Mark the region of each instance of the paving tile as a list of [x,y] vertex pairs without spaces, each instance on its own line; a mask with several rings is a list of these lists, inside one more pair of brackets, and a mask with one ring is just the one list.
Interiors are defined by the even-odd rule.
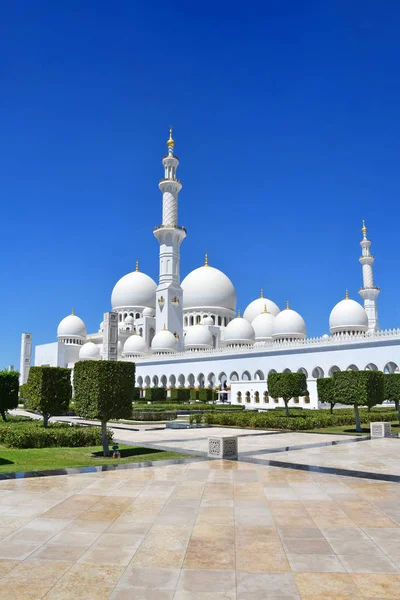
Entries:
[[241,594],[254,594],[250,597],[256,598],[256,594],[264,594],[265,598],[273,594],[277,595],[280,594],[289,598],[294,595],[297,596],[297,588],[294,579],[293,574],[289,573],[260,573],[237,571],[237,594],[239,598]]
[[113,589],[112,587],[96,587],[90,588],[80,585],[74,585],[63,583],[59,583],[51,589],[45,597],[48,600],[75,600],[79,597],[79,600],[108,600]]
[[232,543],[228,541],[220,541],[213,539],[192,538],[189,543],[186,554],[184,564],[184,569],[207,569],[214,570],[225,569],[232,570],[235,565],[235,558],[234,547]]
[[13,581],[12,582],[1,580],[1,600],[37,600],[45,597],[51,588],[51,586],[41,585],[36,585],[32,583],[27,584],[23,584]]
[[0,541],[0,559],[6,559],[23,560],[25,559],[36,550],[37,550],[40,545],[39,543],[26,543],[20,542],[18,543],[14,542],[10,542]]
[[325,572],[331,573],[340,572],[346,572],[345,568],[339,560],[334,554],[326,554],[322,555],[312,554],[303,554],[297,553],[295,554],[287,554],[288,561],[293,572],[307,572],[311,573],[318,572],[324,573]]
[[181,592],[200,593],[211,592],[209,593],[226,592],[234,593],[236,590],[236,584],[235,571],[221,570],[187,570],[185,569],[181,571],[176,590]]
[[340,561],[349,573],[398,573],[399,571],[398,567],[382,552],[381,555],[361,554],[353,554],[337,555]]
[[46,561],[32,558],[23,561],[7,574],[3,577],[2,582],[17,582],[20,584],[53,585],[61,578],[72,565],[72,562],[62,561]]
[[13,560],[1,559],[0,562],[0,577],[1,577],[10,571],[19,564],[20,564],[21,561],[17,560]]
[[134,588],[154,590],[167,590],[171,591],[175,590],[180,573],[179,569],[142,568],[141,568],[129,567],[125,572],[119,582],[117,587],[124,588]]
[[69,569],[63,577],[60,582],[68,586],[84,586],[107,587],[111,587],[115,586],[126,568],[123,567],[107,565],[87,564],[82,564],[76,563]]
[[133,588],[121,588],[117,586],[114,590],[110,597],[110,600],[172,600],[176,598],[173,591],[157,590],[143,590],[136,588],[133,591]]
[[284,540],[283,544],[286,552],[290,554],[317,554],[321,555],[332,554],[332,549],[326,540],[321,539],[293,538],[288,538]]
[[336,598],[338,594],[350,596],[359,594],[359,589],[356,585],[351,575],[346,573],[296,573],[294,576],[298,590],[302,598],[308,595],[310,596],[318,594],[319,598],[325,598],[325,595],[331,595]]
[[116,565],[117,566],[127,566],[131,560],[137,548],[129,546],[121,547],[116,550],[115,547],[96,547],[92,546],[76,561],[80,564]]
[[390,574],[352,574],[351,576],[356,585],[359,589],[363,598],[389,598],[393,600],[400,598],[400,575]]

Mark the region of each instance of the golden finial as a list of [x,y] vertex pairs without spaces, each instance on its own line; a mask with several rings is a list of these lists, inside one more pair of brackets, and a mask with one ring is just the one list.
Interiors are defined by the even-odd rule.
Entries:
[[345,294],[345,299],[349,300],[347,299],[349,299],[349,294],[347,288]]
[[138,272],[139,272],[139,262],[140,261],[136,260],[136,264],[135,271]]
[[264,309],[263,313],[266,314],[268,314],[267,306],[268,305],[264,304]]
[[260,293],[260,297],[263,298],[264,298],[264,293],[263,288],[261,288]]
[[174,141],[172,137],[172,127],[171,125],[169,132],[169,139],[167,141],[167,146],[173,148],[174,146]]
[[238,311],[238,316],[237,314],[238,318],[241,318],[241,314],[239,309]]
[[167,329],[165,324],[164,322],[163,330],[166,331]]
[[289,302],[287,299],[286,304],[286,309],[289,310],[290,309]]
[[367,233],[367,229],[365,224],[365,220],[363,218],[362,221],[362,228],[361,230],[364,235]]
[[208,258],[208,254],[206,251],[205,257],[205,261],[204,266],[209,266]]
[[71,315],[75,315],[74,307],[73,309],[72,307]]

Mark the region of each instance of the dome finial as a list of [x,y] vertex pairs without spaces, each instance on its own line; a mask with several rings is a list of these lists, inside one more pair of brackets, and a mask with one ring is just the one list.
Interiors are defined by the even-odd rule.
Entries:
[[264,309],[263,313],[266,314],[268,313],[267,306],[268,305],[264,304]]
[[290,308],[289,304],[289,300],[287,300],[286,303],[286,310],[289,310]]
[[263,298],[264,298],[264,292],[263,288],[261,288],[260,293],[260,297]]
[[174,149],[174,143],[175,143],[172,137],[172,125],[169,130],[169,139],[167,140],[167,144],[168,148]]
[[349,293],[347,289],[346,290],[345,295],[345,299],[347,299],[348,301],[349,297]]
[[166,331],[167,329],[165,324],[164,322],[163,331]]
[[241,314],[239,309],[238,311],[238,316],[237,314],[238,318],[241,318]]
[[72,308],[71,312],[71,316],[72,314],[74,317],[75,313],[74,308]]
[[136,260],[136,264],[135,271],[138,272],[139,272],[139,262],[140,261]]
[[365,224],[365,220],[363,218],[362,220],[362,228],[361,230],[363,234],[364,239],[366,239],[367,229]]
[[208,252],[206,252],[205,255],[205,261],[204,266],[209,266],[208,257]]

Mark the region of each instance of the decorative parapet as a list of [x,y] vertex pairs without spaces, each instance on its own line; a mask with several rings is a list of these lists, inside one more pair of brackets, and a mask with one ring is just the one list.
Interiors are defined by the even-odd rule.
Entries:
[[[219,356],[237,354],[254,354],[266,351],[273,351],[278,350],[310,348],[334,347],[345,344],[364,343],[370,343],[374,341],[381,341],[392,338],[400,338],[400,328],[355,335],[343,334],[327,337],[317,337],[300,340],[273,342],[266,342],[262,345],[255,347],[252,345],[241,345],[217,348],[189,350],[182,352],[178,352],[173,354],[174,359],[179,358],[186,358],[204,356]],[[166,357],[159,357],[149,352],[136,360],[138,362],[157,359],[161,360]]]

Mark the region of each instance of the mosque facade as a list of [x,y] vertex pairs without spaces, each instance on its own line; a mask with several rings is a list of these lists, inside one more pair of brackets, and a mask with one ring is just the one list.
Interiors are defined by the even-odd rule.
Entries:
[[[78,360],[123,360],[136,362],[136,385],[144,389],[148,387],[207,387],[231,390],[230,401],[252,407],[272,408],[283,402],[268,397],[267,378],[270,372],[292,371],[306,373],[309,396],[292,400],[305,408],[317,407],[316,382],[318,378],[332,376],[335,370],[358,369],[378,369],[387,372],[398,372],[400,364],[400,329],[381,330],[378,317],[377,299],[380,289],[375,285],[373,270],[374,256],[370,253],[371,244],[363,221],[360,259],[363,285],[359,292],[362,304],[346,296],[332,308],[329,320],[330,333],[318,338],[307,338],[305,319],[288,305],[282,309],[262,293],[248,305],[242,316],[236,313],[236,292],[231,280],[221,271],[210,265],[207,254],[204,265],[191,272],[181,281],[180,274],[180,249],[187,232],[178,222],[178,196],[183,184],[177,177],[179,159],[174,153],[175,144],[170,130],[166,155],[162,160],[165,175],[158,185],[162,195],[162,223],[153,230],[159,245],[159,284],[138,269],[125,275],[115,285],[111,295],[111,311],[106,312],[97,332],[88,334],[83,320],[73,312],[58,324],[57,341],[35,347],[33,364],[38,365],[73,367]],[[32,361],[32,333],[23,333],[21,344],[21,384],[26,382]]]

